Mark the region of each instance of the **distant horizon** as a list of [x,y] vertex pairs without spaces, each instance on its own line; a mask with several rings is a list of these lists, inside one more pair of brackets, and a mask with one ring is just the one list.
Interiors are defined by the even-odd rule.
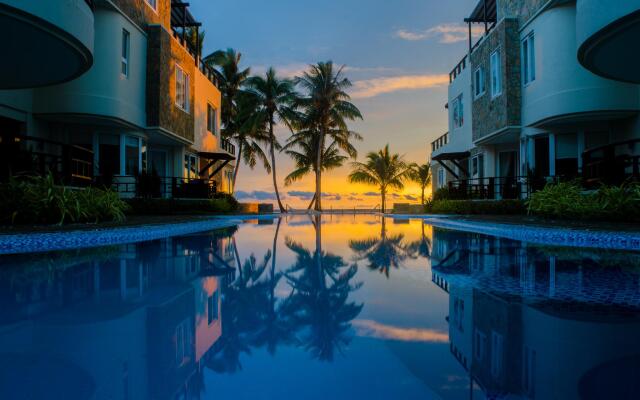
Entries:
[[[364,120],[349,127],[363,135],[364,140],[355,144],[361,161],[368,151],[377,151],[388,143],[392,151],[403,155],[408,162],[426,163],[430,152],[429,143],[447,131],[447,114],[445,110],[449,72],[467,52],[467,26],[463,22],[464,16],[472,10],[478,0],[455,0],[448,2],[446,7],[436,0],[401,0],[391,3],[382,1],[356,0],[343,1],[331,0],[320,10],[293,0],[281,0],[267,3],[257,0],[250,0],[241,4],[230,2],[213,5],[205,0],[193,0],[190,7],[193,14],[203,25],[205,32],[204,55],[219,49],[233,48],[242,54],[242,66],[251,67],[254,74],[263,73],[272,65],[281,76],[292,77],[301,73],[311,64],[330,60],[339,65],[345,65],[345,75],[355,84],[350,92],[353,103],[363,112]],[[328,208],[372,207],[381,202],[376,187],[350,184],[346,180],[350,169],[348,161],[344,166],[323,176],[323,204]],[[258,165],[252,172],[244,163],[239,172],[236,193],[240,201],[275,202],[275,197],[271,177]],[[284,178],[293,168],[293,161],[281,153],[278,157],[277,174],[283,203],[295,208],[307,207],[315,186],[312,174],[290,186],[284,187]],[[388,202],[420,203],[420,187],[408,182],[403,192],[388,195]],[[288,132],[279,126],[276,132],[280,141],[286,140]],[[272,15],[281,19],[274,21],[268,18]],[[331,9],[335,14],[324,13]]]

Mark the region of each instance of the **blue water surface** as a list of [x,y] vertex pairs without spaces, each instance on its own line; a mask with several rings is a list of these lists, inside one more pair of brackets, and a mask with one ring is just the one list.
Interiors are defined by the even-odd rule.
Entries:
[[236,227],[133,244],[69,251],[0,257],[0,399],[470,399],[640,399],[640,253],[537,245],[494,237],[432,227],[422,220],[395,219],[369,215],[329,215],[321,217],[299,216],[250,220]]

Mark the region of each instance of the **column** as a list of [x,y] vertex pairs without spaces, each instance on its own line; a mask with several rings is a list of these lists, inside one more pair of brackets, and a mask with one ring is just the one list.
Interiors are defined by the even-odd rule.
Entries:
[[555,167],[556,165],[556,143],[555,136],[553,133],[549,133],[548,138],[549,136],[549,176],[554,177],[556,173]]

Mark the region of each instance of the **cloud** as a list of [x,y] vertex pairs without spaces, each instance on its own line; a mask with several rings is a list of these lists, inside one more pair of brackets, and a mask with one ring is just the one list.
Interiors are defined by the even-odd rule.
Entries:
[[314,196],[315,192],[307,191],[291,191],[287,192],[287,194],[292,197],[297,197],[301,199],[309,200]]
[[391,77],[384,77],[362,80],[354,82],[353,90],[350,95],[354,98],[368,98],[377,96],[381,94],[389,93],[406,90],[415,90],[426,89],[443,86],[449,84],[449,78],[448,74],[429,74],[425,75],[410,75]]
[[416,196],[410,195],[404,195],[404,198],[407,200],[414,201],[418,200]]
[[[308,69],[309,65],[304,63],[290,63],[292,64],[275,65],[273,67],[279,77],[289,78],[290,79],[302,75],[303,72]],[[270,66],[259,65],[251,67],[252,74],[257,75],[264,75]]]
[[275,192],[259,191],[253,191],[249,192],[245,191],[235,191],[235,197],[239,200],[249,199],[266,200],[276,200]]
[[354,320],[352,323],[355,328],[357,335],[363,337],[371,337],[381,339],[386,339],[410,342],[419,342],[442,343],[448,342],[449,338],[446,332],[431,329],[415,328],[405,328],[382,324],[372,320]]
[[362,194],[365,196],[372,197],[374,196],[376,197],[380,196],[380,193],[376,192],[366,192]]
[[[397,30],[394,34],[394,37],[409,41],[418,41],[432,39],[437,39],[439,43],[449,44],[467,40],[468,36],[468,26],[463,24],[453,23],[446,23],[434,26],[425,30],[412,31],[404,29]],[[476,37],[482,33],[484,28],[478,25],[474,25],[472,28],[472,36]]]

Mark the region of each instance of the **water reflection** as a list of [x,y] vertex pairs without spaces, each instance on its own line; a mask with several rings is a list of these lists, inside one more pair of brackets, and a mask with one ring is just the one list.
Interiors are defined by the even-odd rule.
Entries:
[[4,399],[157,399],[370,397],[375,398],[638,398],[640,370],[640,257],[639,253],[544,247],[492,237],[433,228],[417,220],[396,220],[373,217],[302,217],[247,221],[241,227],[129,245],[0,259],[0,397]]

